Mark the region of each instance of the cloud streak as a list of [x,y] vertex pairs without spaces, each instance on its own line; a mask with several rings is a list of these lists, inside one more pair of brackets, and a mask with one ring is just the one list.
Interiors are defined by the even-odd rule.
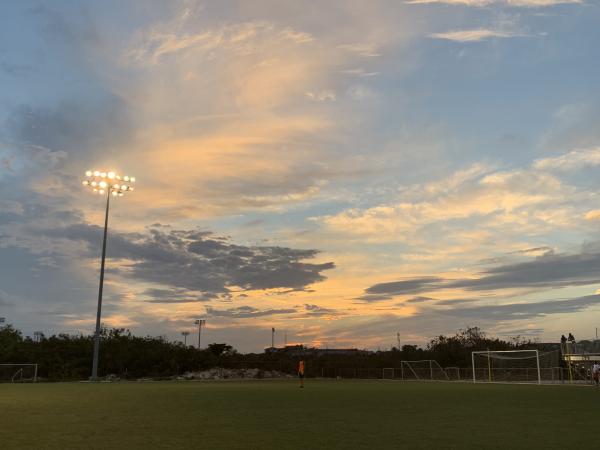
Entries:
[[594,147],[594,148],[574,150],[558,156],[545,158],[534,161],[533,167],[538,170],[554,171],[561,172],[569,172],[579,170],[588,167],[600,165],[600,147]]
[[480,28],[481,29],[462,30],[429,34],[431,38],[467,43],[465,42],[475,42],[495,38],[507,38],[524,37],[528,35],[519,32],[511,31],[505,31]]
[[547,253],[528,262],[502,265],[480,272],[478,278],[450,279],[445,279],[438,277],[421,277],[392,282],[380,283],[367,288],[362,299],[369,301],[383,300],[396,296],[417,294],[452,289],[461,289],[469,291],[486,291],[527,288],[546,289],[573,286],[591,285],[600,283],[600,253],[560,254]]

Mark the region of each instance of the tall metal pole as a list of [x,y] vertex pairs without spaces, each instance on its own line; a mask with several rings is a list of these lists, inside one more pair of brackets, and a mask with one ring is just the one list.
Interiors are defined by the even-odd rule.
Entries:
[[202,325],[206,324],[204,319],[197,319],[196,321],[195,319],[195,324],[197,324],[199,328],[198,329],[198,349],[201,349],[201,333]]
[[98,370],[99,348],[100,344],[101,322],[102,296],[105,265],[107,234],[111,191],[110,187],[107,191],[107,195],[105,219],[101,264],[97,312],[96,325],[94,339],[93,362],[91,380],[95,382],[98,378]]
[[198,349],[201,349],[201,336],[202,322],[204,321],[200,320],[199,323],[198,343]]
[[275,330],[276,329],[272,328],[272,346],[270,347],[274,348],[274,340]]

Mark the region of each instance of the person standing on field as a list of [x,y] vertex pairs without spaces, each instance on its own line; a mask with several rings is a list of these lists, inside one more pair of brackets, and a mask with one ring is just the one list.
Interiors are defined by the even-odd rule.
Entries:
[[595,362],[592,368],[592,376],[594,384],[598,387],[600,382],[600,363],[596,362]]
[[300,388],[303,388],[304,386],[304,376],[305,370],[304,361],[302,360],[300,360],[298,366],[298,374],[300,382]]

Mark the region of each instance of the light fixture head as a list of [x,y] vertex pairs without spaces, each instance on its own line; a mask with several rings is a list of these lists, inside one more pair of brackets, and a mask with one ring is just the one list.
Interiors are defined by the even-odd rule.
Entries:
[[122,196],[126,193],[133,190],[130,184],[123,184],[124,180],[129,183],[135,182],[135,178],[127,175],[123,176],[114,171],[111,171],[87,170],[85,173],[88,178],[82,181],[82,185],[91,187],[95,193],[103,194],[107,192],[114,196]]

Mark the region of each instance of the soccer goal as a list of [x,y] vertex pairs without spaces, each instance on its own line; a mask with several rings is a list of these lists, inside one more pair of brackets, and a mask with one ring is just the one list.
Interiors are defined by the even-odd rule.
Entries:
[[433,380],[438,380],[449,381],[450,379],[445,371],[436,360],[418,360],[414,361],[401,361],[401,366],[400,370],[402,380],[418,380],[422,381]]
[[500,382],[533,383],[551,382],[555,381],[555,369],[558,365],[558,352],[541,352],[537,350],[511,350],[507,351],[472,351],[472,364],[473,382]]
[[0,382],[9,382],[18,383],[31,382],[37,382],[38,364],[0,364]]

